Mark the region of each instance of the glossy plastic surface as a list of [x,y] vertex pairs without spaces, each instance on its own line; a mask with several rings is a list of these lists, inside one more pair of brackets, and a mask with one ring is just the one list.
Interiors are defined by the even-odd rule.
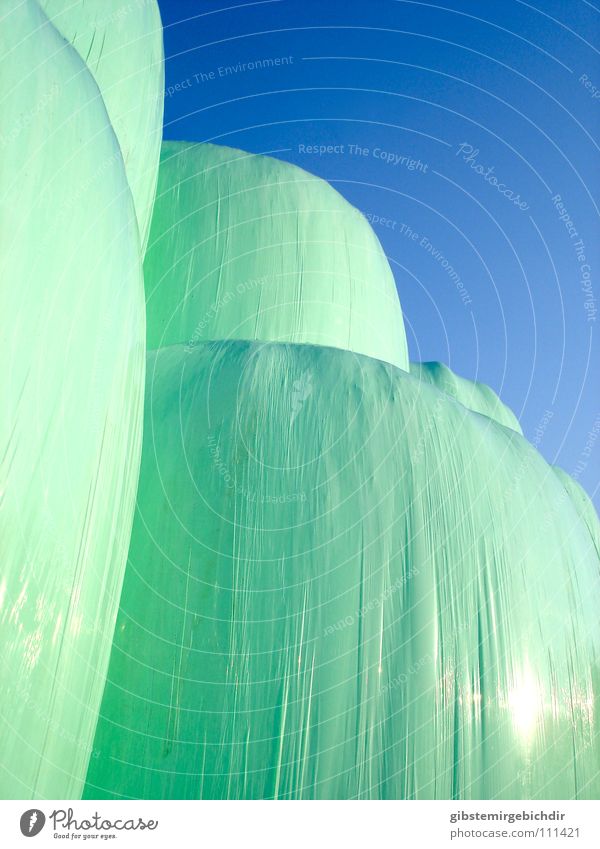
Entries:
[[192,346],[201,341],[233,338],[267,341],[315,343],[363,353],[408,369],[407,347],[401,310],[391,269],[372,228],[365,218],[326,182],[294,166],[275,159],[215,145],[165,142],[162,150],[157,196],[144,269],[147,305],[148,349],[174,344]]
[[597,798],[600,793],[598,729],[599,561],[593,538],[554,471],[521,435],[465,408],[434,387],[380,361],[325,347],[228,342],[167,348],[148,356],[144,445],[138,506],[107,683],[86,790],[86,797],[199,798]]
[[410,363],[410,373],[418,379],[431,384],[463,405],[474,412],[487,416],[502,425],[522,434],[522,429],[513,411],[505,405],[490,387],[480,382],[471,381],[456,374],[443,363],[435,362]]
[[164,91],[164,62],[161,18],[156,0],[39,0],[40,5],[64,38],[75,47],[95,79],[120,147],[137,214],[142,250],[146,244],[156,187],[162,131]]
[[0,333],[0,538],[3,552],[0,580],[0,796],[4,798],[78,798],[87,769],[109,655],[130,534],[139,467],[141,440],[145,326],[140,245],[134,206],[119,145],[94,77],[33,0],[11,0],[3,4],[0,31],[0,96],[2,100],[2,154],[0,158],[0,314],[3,318]]

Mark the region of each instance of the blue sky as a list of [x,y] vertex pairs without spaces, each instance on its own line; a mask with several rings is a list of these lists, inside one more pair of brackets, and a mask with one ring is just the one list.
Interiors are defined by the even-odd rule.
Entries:
[[600,93],[600,11],[586,0],[506,1],[425,3],[402,0],[301,0],[241,3],[159,0],[164,25],[166,68],[165,138],[225,144],[287,160],[325,178],[369,217],[392,265],[403,308],[411,360],[442,360],[460,375],[489,383],[518,416],[526,436],[535,442],[546,458],[574,475],[600,505],[600,265],[598,172]]

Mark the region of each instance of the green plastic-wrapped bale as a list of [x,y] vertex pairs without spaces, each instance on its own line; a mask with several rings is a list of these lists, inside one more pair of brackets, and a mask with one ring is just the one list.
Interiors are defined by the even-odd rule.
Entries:
[[474,412],[487,416],[503,426],[509,427],[522,435],[522,429],[513,411],[503,403],[490,387],[483,383],[471,381],[456,374],[443,363],[435,362],[426,362],[422,363],[410,363],[410,373],[418,379],[431,384],[463,405]]
[[41,6],[59,32],[75,47],[95,79],[120,147],[137,214],[142,251],[146,244],[155,192],[162,135],[164,70],[162,27],[157,0],[38,0]]
[[139,466],[144,368],[144,306],[138,226],[122,153],[96,82],[79,55],[63,38],[33,0],[8,0],[3,6],[0,33],[0,88],[2,95],[2,156],[0,160],[0,227],[4,243],[0,259],[0,374],[0,538],[3,547],[0,586],[1,691],[0,696],[0,798],[78,798],[86,773],[111,644],[131,526]]
[[521,435],[458,404],[433,386],[381,361],[329,347],[233,342],[166,347],[148,358],[144,444],[138,504],[106,687],[85,794],[87,798],[495,799],[599,798],[600,747],[597,711],[600,591],[598,554],[589,531],[553,470]]
[[190,346],[207,339],[255,339],[265,341],[306,342],[357,351],[408,369],[407,349],[401,310],[391,269],[375,234],[365,218],[324,181],[292,165],[270,158],[214,145],[165,142],[162,151],[157,194],[144,270],[147,305],[147,337],[149,350],[176,343]]

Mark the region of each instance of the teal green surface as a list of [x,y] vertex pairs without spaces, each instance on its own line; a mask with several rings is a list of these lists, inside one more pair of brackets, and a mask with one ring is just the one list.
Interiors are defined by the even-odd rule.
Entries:
[[94,77],[121,151],[137,214],[142,250],[146,244],[155,193],[162,132],[164,93],[164,64],[162,27],[158,5],[154,0],[39,0],[40,5],[64,38],[75,47]]
[[454,373],[445,364],[437,362],[426,362],[424,363],[410,363],[410,373],[418,379],[431,384],[463,405],[474,412],[487,416],[502,425],[510,428],[522,434],[522,429],[513,411],[505,405],[489,386],[480,382],[475,382],[461,377]]
[[0,630],[2,690],[0,697],[0,796],[4,798],[76,798],[81,794],[104,684],[130,535],[141,449],[145,325],[140,245],[136,215],[121,150],[93,74],[32,0],[4,2],[0,30],[0,86],[2,101],[2,155],[0,159],[0,228],[3,244],[0,260],[0,370],[3,376],[0,394],[0,539],[3,543],[0,582]]
[[563,484],[566,492],[572,501],[589,531],[600,557],[600,523],[593,503],[583,488],[574,478],[559,467],[553,467],[555,472]]
[[489,387],[460,378],[440,363],[409,364],[402,314],[390,266],[368,221],[326,183],[287,163],[214,145],[166,142],[159,157],[163,78],[160,20],[156,3],[115,0],[6,0],[0,30],[0,94],[3,106],[0,169],[0,313],[0,397],[0,646],[0,798],[343,799],[563,799],[600,797],[599,683],[600,527],[591,502],[576,481],[548,464],[523,437],[517,419]]
[[326,347],[234,341],[165,348],[148,356],[144,443],[137,511],[104,698],[85,793],[86,798],[599,798],[600,752],[597,715],[600,588],[598,554],[588,528],[553,470],[520,434],[466,408],[432,386],[378,360]]
[[408,369],[407,347],[401,310],[391,268],[369,222],[326,182],[294,166],[274,159],[214,145],[167,142],[163,143],[156,201],[144,269],[147,306],[147,337],[149,350],[173,344],[193,345],[203,340],[234,338],[321,344],[363,353]]

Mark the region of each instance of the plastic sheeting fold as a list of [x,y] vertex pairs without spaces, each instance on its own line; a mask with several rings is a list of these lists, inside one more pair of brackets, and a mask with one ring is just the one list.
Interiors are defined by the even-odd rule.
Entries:
[[163,143],[156,201],[144,269],[147,306],[147,337],[149,350],[173,344],[192,346],[200,341],[231,338],[286,342],[307,342],[357,351],[408,369],[407,347],[400,304],[389,263],[368,221],[326,182],[290,164],[213,144]]

